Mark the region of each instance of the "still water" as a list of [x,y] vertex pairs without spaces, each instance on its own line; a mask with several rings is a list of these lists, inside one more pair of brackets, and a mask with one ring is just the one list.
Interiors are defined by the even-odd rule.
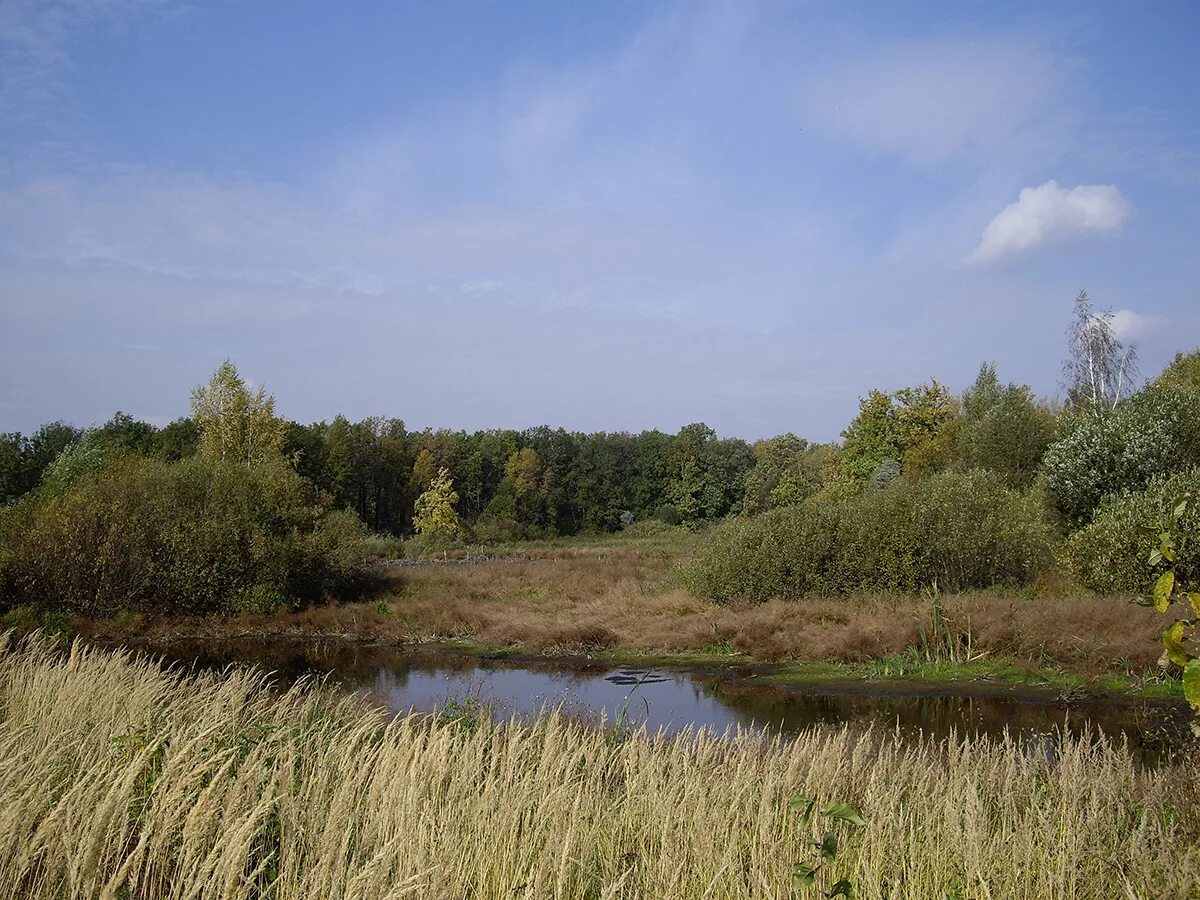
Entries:
[[1151,762],[1188,743],[1187,713],[1182,703],[1095,700],[1066,704],[1047,693],[1014,691],[1001,696],[969,696],[947,692],[929,696],[926,688],[856,683],[807,687],[776,685],[734,670],[696,670],[607,668],[580,661],[570,664],[536,660],[480,659],[466,654],[353,647],[342,644],[241,642],[192,646],[173,644],[169,651],[154,650],[169,661],[208,668],[244,662],[268,669],[284,683],[314,673],[398,712],[437,710],[449,704],[476,703],[487,705],[498,718],[529,717],[554,707],[586,721],[624,722],[670,733],[703,727],[719,733],[738,728],[759,729],[788,735],[816,724],[874,724],[912,734],[923,732],[941,736],[1009,733],[1017,737],[1048,735],[1059,731],[1099,733],[1118,740],[1124,737],[1142,758]]

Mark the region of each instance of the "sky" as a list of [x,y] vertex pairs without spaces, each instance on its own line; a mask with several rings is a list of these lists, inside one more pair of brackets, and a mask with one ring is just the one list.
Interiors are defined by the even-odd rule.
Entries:
[[1138,350],[1144,377],[1200,340],[1200,3],[631,2],[174,2],[170,0],[0,0],[0,431],[30,431],[50,419],[97,425],[119,410],[160,425],[187,413],[189,392],[227,358],[276,396],[278,413],[300,421],[394,415],[412,427],[521,428],[544,423],[578,430],[674,430],[694,420],[748,440],[790,431],[815,440],[835,439],[870,388],[891,390],[935,377],[959,392],[986,361],[1042,396],[1057,396],[1073,299],[1082,287]]

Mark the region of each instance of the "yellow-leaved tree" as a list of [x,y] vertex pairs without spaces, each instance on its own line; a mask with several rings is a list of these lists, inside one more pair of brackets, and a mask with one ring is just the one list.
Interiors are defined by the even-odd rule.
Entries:
[[508,458],[505,465],[505,475],[512,480],[514,492],[519,499],[532,492],[540,490],[542,481],[542,470],[540,460],[536,451],[532,448],[528,447],[512,453]]
[[285,422],[274,415],[274,399],[261,385],[252,393],[232,363],[227,359],[216,371],[208,383],[193,389],[191,400],[192,416],[200,431],[200,452],[211,458],[251,464],[278,456],[282,450],[286,428]]
[[438,470],[437,474],[430,483],[428,489],[416,499],[413,522],[415,530],[424,537],[453,539],[461,530],[461,524],[455,506],[459,499],[448,470],[443,467]]

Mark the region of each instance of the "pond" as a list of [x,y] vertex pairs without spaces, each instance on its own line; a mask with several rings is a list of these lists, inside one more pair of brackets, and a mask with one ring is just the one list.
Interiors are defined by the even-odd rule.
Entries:
[[580,720],[662,729],[670,733],[701,727],[720,733],[740,728],[790,735],[815,724],[873,724],[911,734],[923,732],[937,736],[1009,733],[1020,738],[1044,738],[1061,730],[1127,739],[1141,760],[1152,764],[1191,742],[1186,707],[1180,702],[1095,698],[1066,703],[1050,692],[983,684],[939,686],[848,681],[796,686],[766,682],[769,668],[654,668],[610,667],[586,660],[492,659],[448,651],[379,648],[335,643],[227,642],[151,648],[169,662],[211,668],[240,662],[273,671],[283,683],[314,673],[398,712],[439,710],[449,704],[485,704],[497,718],[530,717],[555,707]]

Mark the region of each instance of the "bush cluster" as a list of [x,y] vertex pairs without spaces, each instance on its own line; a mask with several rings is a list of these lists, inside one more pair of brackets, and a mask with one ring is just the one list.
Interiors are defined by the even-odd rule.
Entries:
[[[1156,542],[1141,530],[1162,523],[1166,503],[1187,491],[1200,492],[1200,467],[1188,471],[1152,478],[1145,490],[1126,492],[1106,498],[1090,523],[1069,537],[1065,545],[1066,559],[1075,576],[1085,585],[1097,591],[1145,591],[1153,575],[1148,560],[1148,551]],[[1177,524],[1184,537],[1176,570],[1182,581],[1193,584],[1200,576],[1200,509],[1193,505]]]
[[62,491],[33,494],[0,513],[0,604],[67,610],[89,616],[109,616],[123,610],[164,614],[201,614],[272,610],[282,605],[300,606],[349,587],[363,572],[366,559],[365,528],[352,511],[334,511],[329,500],[279,458],[252,465],[196,457],[172,464],[145,458],[116,457]]
[[1200,393],[1151,386],[1105,415],[1088,415],[1081,418],[1067,435],[1048,449],[1042,462],[1042,470],[1051,499],[1068,522],[1076,528],[1087,523],[1106,496],[1143,489],[1155,475],[1178,471],[1200,464]]
[[798,506],[776,510],[753,519],[734,519],[717,529],[711,541],[684,572],[685,581],[694,592],[721,600],[844,594],[865,590],[912,591],[936,582],[948,591],[1027,583],[1050,562],[1054,534],[1039,496],[1010,489],[999,474],[977,471],[945,473],[917,481],[902,480],[886,488],[843,499],[816,497]]

